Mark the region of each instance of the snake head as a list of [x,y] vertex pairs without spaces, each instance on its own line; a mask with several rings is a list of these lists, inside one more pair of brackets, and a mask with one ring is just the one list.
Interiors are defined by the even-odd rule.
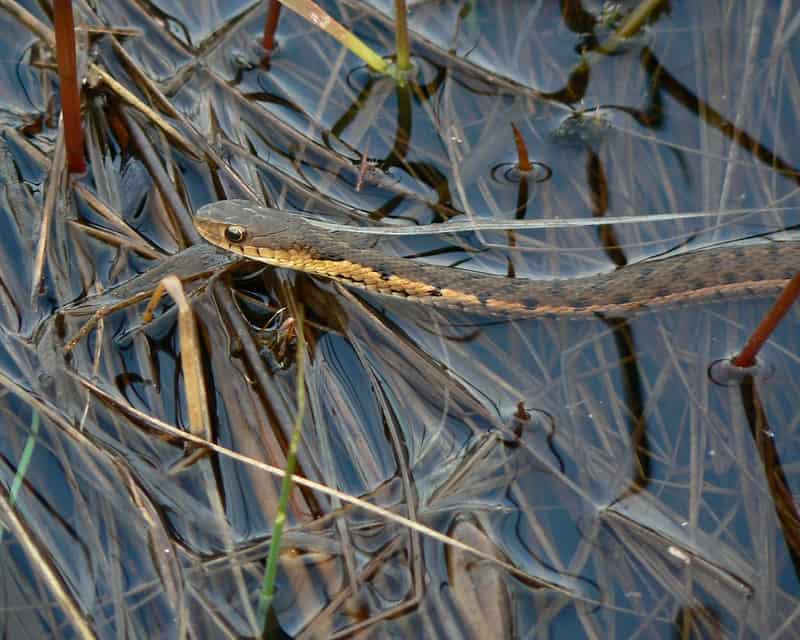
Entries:
[[247,200],[225,200],[206,205],[199,209],[194,218],[195,226],[202,237],[212,244],[232,250],[246,246],[259,246],[263,244],[278,249],[289,248],[295,243],[299,233],[298,216],[282,210],[264,207]]

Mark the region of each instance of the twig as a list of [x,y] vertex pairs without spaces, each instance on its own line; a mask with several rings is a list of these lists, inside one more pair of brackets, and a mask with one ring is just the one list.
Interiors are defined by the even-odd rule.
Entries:
[[33,275],[31,289],[31,300],[35,299],[39,292],[42,282],[48,238],[57,198],[65,171],[64,159],[65,155],[65,141],[63,125],[63,120],[60,124],[53,157],[53,161],[48,176],[48,186],[43,207],[42,217],[34,262]]
[[181,281],[173,274],[161,280],[143,314],[142,320],[145,324],[152,320],[153,311],[166,291],[174,299],[178,307],[179,334],[181,341],[180,354],[185,386],[191,433],[207,438],[211,438],[211,428],[208,413],[208,396],[202,371],[199,340],[193,312],[186,298]]

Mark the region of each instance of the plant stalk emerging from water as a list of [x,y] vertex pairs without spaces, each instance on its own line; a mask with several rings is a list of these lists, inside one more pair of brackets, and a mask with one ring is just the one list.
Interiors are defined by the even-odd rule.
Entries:
[[295,469],[306,403],[305,380],[305,369],[306,347],[304,335],[304,322],[302,307],[299,307],[295,314],[295,333],[297,338],[296,375],[296,408],[293,431],[288,451],[285,472],[283,477],[277,513],[274,523],[266,570],[264,576],[257,614],[260,629],[264,629],[274,596],[275,583],[277,575],[281,539],[286,517],[289,495],[292,489],[292,479]]
[[82,173],[86,168],[84,153],[79,90],[78,85],[74,24],[71,0],[54,0],[56,51],[63,119],[65,131],[67,160],[70,173]]
[[407,23],[407,10],[405,0],[395,0],[395,19],[396,41],[397,69],[401,74],[406,73],[412,69],[410,58],[410,50]]

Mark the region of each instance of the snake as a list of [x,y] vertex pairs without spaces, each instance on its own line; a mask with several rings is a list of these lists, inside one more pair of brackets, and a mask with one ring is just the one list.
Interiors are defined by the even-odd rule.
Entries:
[[400,256],[388,255],[376,248],[376,237],[311,218],[296,212],[262,206],[245,200],[224,200],[200,207],[193,219],[199,234],[208,242],[227,251],[277,267],[299,271],[382,295],[395,296],[433,306],[511,316],[557,316],[626,315],[656,307],[706,302],[734,297],[749,298],[770,296],[780,291],[795,274],[799,241],[772,241],[744,244],[732,244],[633,263],[611,271],[565,278],[521,279],[432,264]]

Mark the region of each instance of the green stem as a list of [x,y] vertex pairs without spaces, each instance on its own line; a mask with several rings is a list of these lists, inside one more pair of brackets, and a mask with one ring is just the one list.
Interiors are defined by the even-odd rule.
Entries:
[[412,67],[410,60],[410,50],[407,23],[407,12],[405,0],[395,0],[396,43],[397,65],[398,71],[402,73],[410,71]]
[[637,34],[651,16],[666,0],[643,0],[628,16],[620,27],[604,42],[598,46],[597,51],[609,55],[611,54],[628,39]]
[[285,472],[283,477],[277,513],[274,523],[266,570],[264,576],[257,614],[260,627],[264,629],[274,596],[274,591],[279,561],[281,536],[285,523],[289,497],[292,487],[292,477],[295,469],[306,403],[305,380],[305,368],[306,346],[304,336],[304,321],[302,307],[296,312],[295,321],[295,330],[297,338],[296,379],[296,400],[297,404],[292,435],[287,456]]
[[34,411],[31,422],[31,429],[21,456],[20,460],[9,494],[9,502],[12,506],[16,501],[17,497],[22,485],[25,475],[30,464],[35,446],[40,424],[40,417],[38,412]]
[[355,35],[346,29],[315,3],[310,0],[280,0],[281,3],[321,29],[326,32],[360,58],[373,70],[380,73],[387,73],[389,68],[388,62],[376,53]]
[[[36,444],[40,423],[40,416],[38,412],[34,410],[31,421],[31,428],[18,465],[16,473],[9,491],[8,502],[11,507],[15,504],[22,486],[27,471],[30,465]],[[0,538],[2,538],[5,528],[0,524]]]

